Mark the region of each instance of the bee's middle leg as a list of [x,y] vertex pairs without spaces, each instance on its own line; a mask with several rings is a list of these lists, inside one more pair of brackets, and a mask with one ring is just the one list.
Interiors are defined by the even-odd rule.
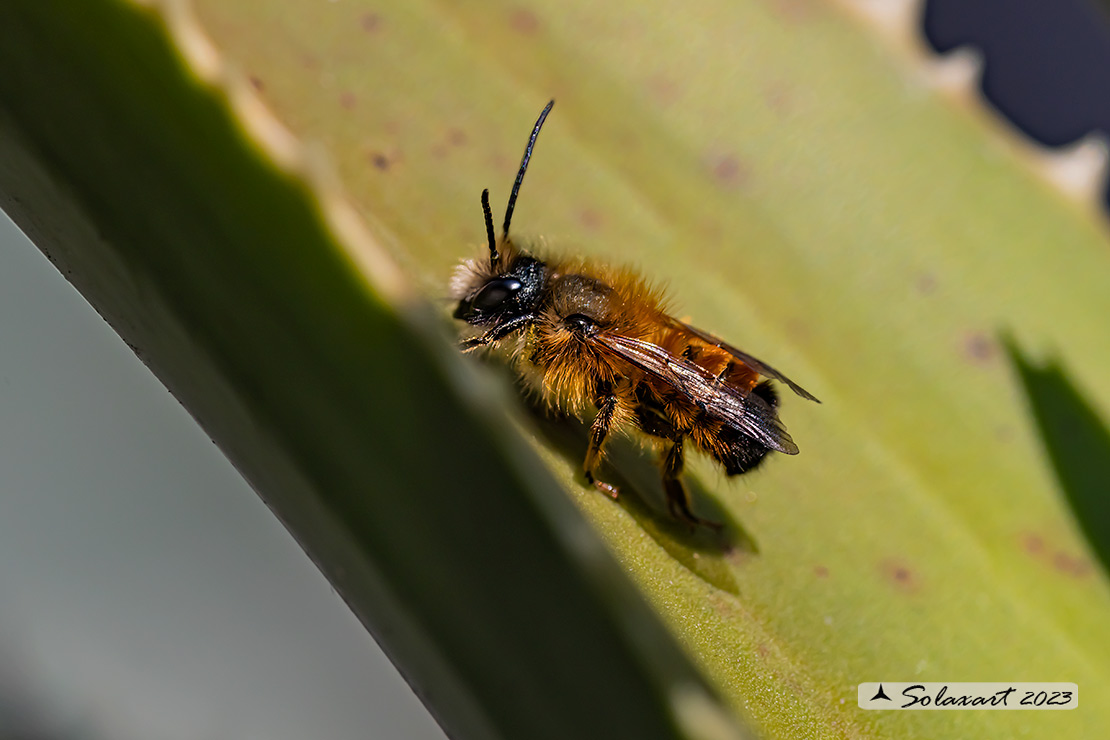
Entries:
[[601,460],[603,445],[607,436],[617,408],[617,396],[609,394],[601,398],[597,405],[599,410],[591,426],[589,443],[584,464],[585,479],[600,491],[615,499],[619,496],[619,489],[612,485],[596,479],[593,474]]
[[705,525],[715,529],[720,529],[721,524],[703,519],[694,514],[690,508],[690,501],[688,493],[679,478],[684,468],[684,440],[683,436],[677,436],[667,453],[663,463],[662,480],[664,490],[667,498],[668,510],[674,518],[683,520],[696,525]]

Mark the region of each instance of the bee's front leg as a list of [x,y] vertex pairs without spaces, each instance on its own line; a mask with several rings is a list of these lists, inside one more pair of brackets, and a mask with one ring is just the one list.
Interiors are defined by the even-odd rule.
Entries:
[[586,480],[602,492],[617,500],[619,492],[617,487],[594,478],[593,472],[601,462],[603,445],[613,420],[617,406],[617,397],[610,394],[602,397],[597,405],[599,410],[591,427],[590,440],[584,463],[584,471]]
[[517,331],[527,328],[536,319],[532,314],[515,317],[491,329],[483,334],[460,341],[460,349],[465,352],[496,342]]

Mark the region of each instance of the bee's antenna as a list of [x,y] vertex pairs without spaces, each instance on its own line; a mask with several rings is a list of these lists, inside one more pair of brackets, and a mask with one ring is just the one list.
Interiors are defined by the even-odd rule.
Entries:
[[492,214],[489,202],[489,189],[484,189],[481,196],[481,200],[490,252],[490,261],[491,269],[496,269],[500,257],[496,247],[496,244]]
[[507,236],[518,193],[530,159],[534,145],[543,124],[555,101],[551,100],[542,111],[535,124],[524,153],[507,206],[503,227],[503,239]]

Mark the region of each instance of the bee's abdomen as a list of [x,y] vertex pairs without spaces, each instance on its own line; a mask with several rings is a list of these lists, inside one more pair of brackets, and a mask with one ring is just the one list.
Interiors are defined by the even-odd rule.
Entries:
[[[742,474],[756,468],[772,449],[733,427],[726,426],[721,429],[720,436],[721,445],[711,452],[721,462],[729,476]],[[773,415],[778,403],[777,394],[768,380],[755,386],[751,393],[766,401]]]
[[663,337],[660,345],[671,353],[701,367],[724,383],[746,394],[752,390],[760,377],[757,372],[725,350],[710,344],[680,328],[674,328]]

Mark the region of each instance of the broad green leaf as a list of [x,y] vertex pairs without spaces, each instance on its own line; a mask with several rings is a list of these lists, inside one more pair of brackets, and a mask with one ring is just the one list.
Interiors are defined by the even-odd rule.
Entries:
[[[219,60],[181,17],[123,2],[89,2],[77,8],[35,1],[0,5],[0,191],[3,205],[205,426],[392,655],[449,732],[458,737],[741,738],[742,733],[517,433],[503,392],[467,368],[433,315],[358,226],[315,162],[282,134],[248,94],[219,86]],[[244,126],[269,143],[248,139]]]
[[[256,234],[262,201],[221,182],[219,138],[180,183],[219,224],[242,215],[243,244],[225,292],[189,279],[188,230],[158,270],[186,327],[147,355],[166,380],[191,327],[214,326],[228,355],[260,324],[278,336],[294,325],[307,338],[294,363],[343,398],[366,399],[360,426],[397,431],[376,474],[421,496],[422,515],[443,522],[411,577],[464,551],[447,524],[481,513],[498,532],[517,527],[515,509],[483,510],[479,493],[520,458],[519,438],[529,439],[712,684],[769,737],[1098,737],[1110,730],[1110,588],[1098,554],[1098,508],[1069,505],[1070,478],[1052,463],[1056,443],[1041,439],[1042,408],[1022,380],[1042,357],[1060,364],[1095,418],[1110,416],[1110,252],[1102,222],[1043,183],[984,114],[929,90],[918,67],[835,3],[707,0],[694,6],[663,3],[364,3],[259,0],[197,3],[200,25],[298,139],[323,143],[360,211],[403,274],[435,300],[458,258],[476,252],[483,237],[478,198],[482,186],[505,198],[528,128],[548,97],[558,101],[537,148],[514,220],[516,233],[543,237],[543,249],[631,264],[668,283],[678,313],[782,368],[824,400],[822,407],[786,397],[782,415],[803,452],[731,482],[703,460],[688,475],[699,512],[729,524],[722,536],[688,531],[667,519],[649,454],[629,444],[617,449],[611,476],[626,494],[616,505],[580,483],[581,429],[536,418],[516,430],[486,419],[481,437],[441,435],[471,380],[443,387],[444,341],[405,321],[358,349],[374,313],[346,292],[361,286],[356,259],[323,265],[307,237],[293,244],[280,217]],[[1083,697],[1078,711],[866,713],[855,707],[855,684],[870,680],[1075,681]],[[341,425],[345,443],[365,434],[352,418],[295,416],[300,401],[272,393],[249,399],[266,411],[250,430],[223,423],[225,448],[246,468],[248,432],[290,432],[294,418],[319,424],[294,437],[315,460]],[[189,108],[171,91],[95,103],[146,122],[145,141],[172,147]],[[508,708],[490,683],[448,682],[398,646],[396,656],[419,686],[453,686],[488,711],[543,725],[533,707]],[[69,108],[43,102],[19,121],[24,132],[86,146],[110,135],[49,114],[95,106],[79,99]],[[86,49],[99,30],[43,12],[40,47]],[[215,375],[242,393],[284,358],[266,344],[245,365],[220,366]],[[375,507],[376,536],[414,538],[423,524],[398,502],[397,509]],[[74,52],[49,80],[78,94],[102,73]],[[429,411],[418,420],[371,400],[386,374],[397,379],[390,390]],[[439,622],[420,635],[438,647],[496,627]],[[542,475],[519,473],[501,493],[548,505]],[[145,75],[147,51],[113,60],[122,91]],[[313,518],[277,505],[290,527],[312,551]],[[151,185],[172,177],[136,148],[129,162]],[[285,281],[279,294],[235,293],[277,270]],[[551,545],[549,573],[590,573]],[[99,181],[85,168],[69,187],[96,201]],[[431,473],[449,451],[472,461],[452,467],[449,484]],[[464,601],[481,604],[494,587],[484,580]],[[397,316],[397,299],[374,303],[380,316]],[[555,648],[537,673],[565,668]],[[6,79],[21,79],[5,39]],[[115,319],[133,323],[143,315],[124,305]],[[521,558],[523,544],[505,545],[501,556]],[[500,583],[510,604],[522,583]],[[567,637],[557,628],[544,633],[554,647]],[[662,713],[645,705],[645,727]]]

